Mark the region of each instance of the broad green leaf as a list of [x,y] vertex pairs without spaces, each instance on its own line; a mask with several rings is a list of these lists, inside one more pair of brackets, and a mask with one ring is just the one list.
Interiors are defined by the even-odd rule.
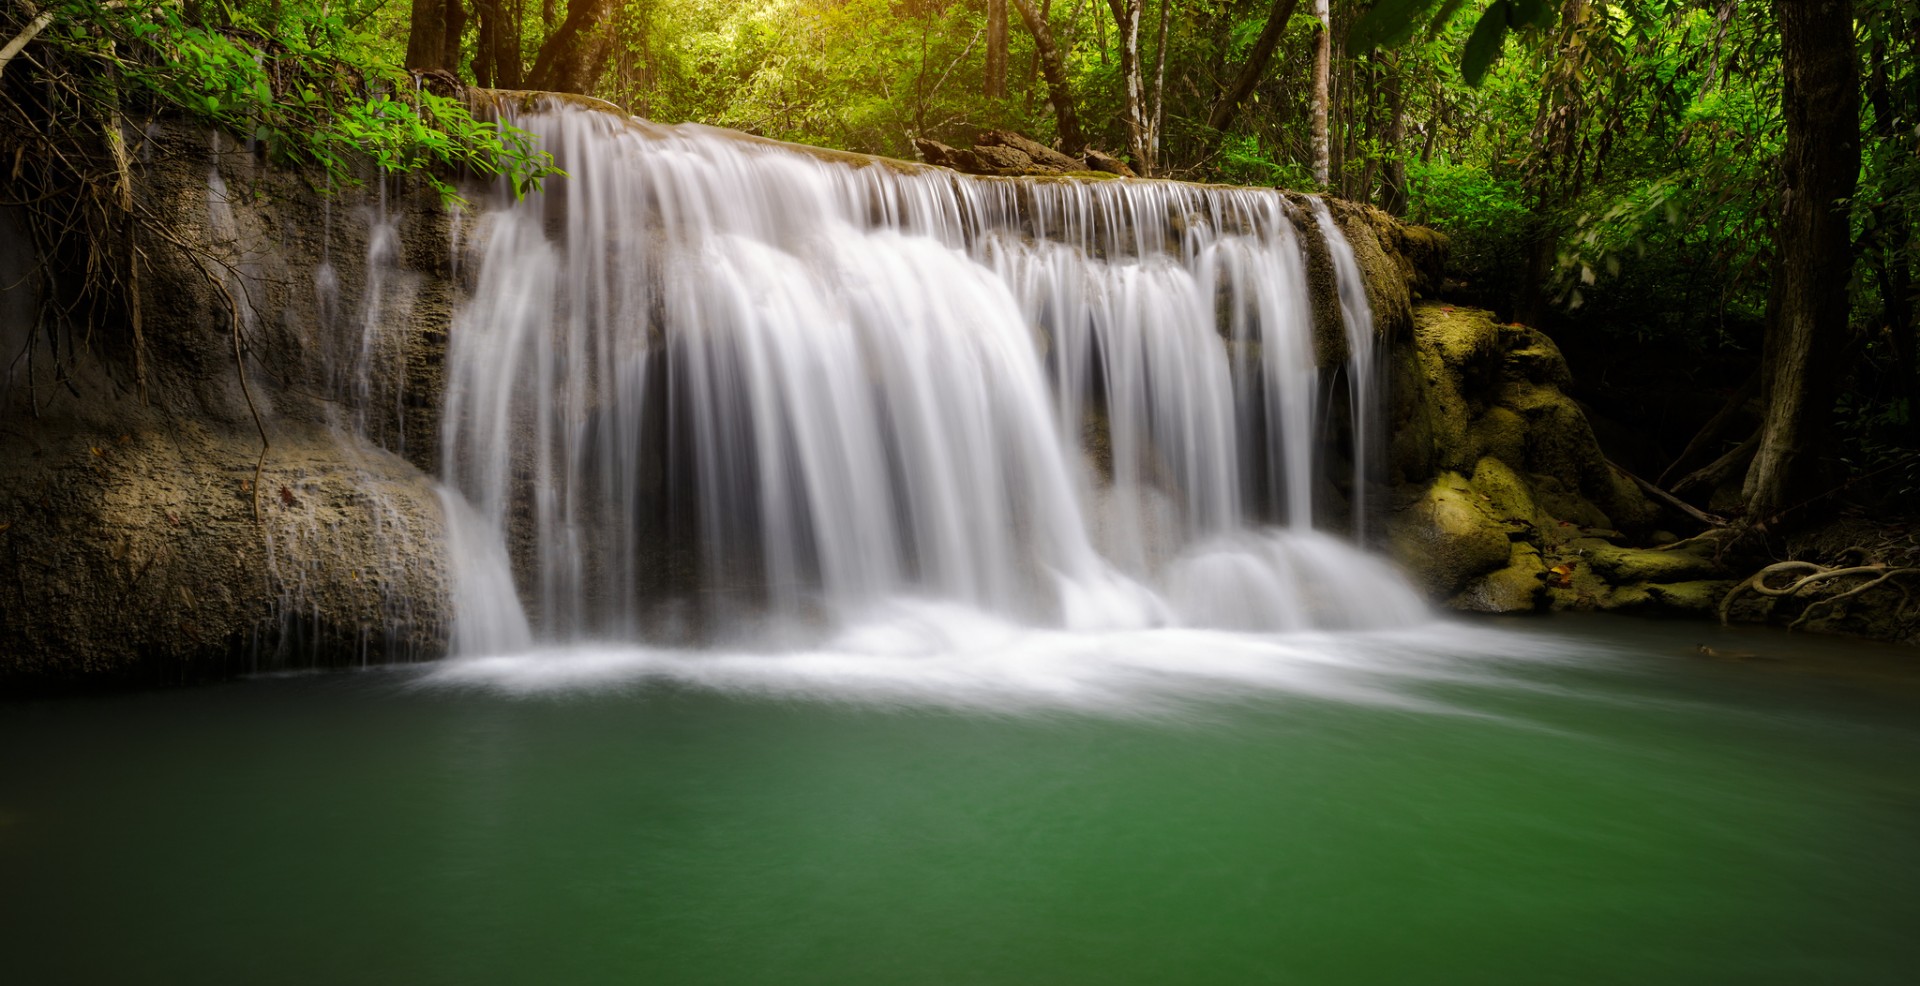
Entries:
[[1482,14],[1464,48],[1460,64],[1463,79],[1471,86],[1479,86],[1493,62],[1500,54],[1509,29],[1508,18],[1508,6],[1505,0],[1499,0]]
[[1379,0],[1354,23],[1349,33],[1348,44],[1349,51],[1357,53],[1377,47],[1395,45],[1409,38],[1415,31],[1423,17],[1440,0]]

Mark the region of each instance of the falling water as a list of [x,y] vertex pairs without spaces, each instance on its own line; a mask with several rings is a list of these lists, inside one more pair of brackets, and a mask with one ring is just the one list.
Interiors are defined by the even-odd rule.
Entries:
[[[821,155],[696,126],[666,127],[551,103],[514,121],[537,134],[569,177],[480,214],[465,245],[477,288],[449,334],[443,472],[494,544],[495,570],[511,556],[537,634],[554,640],[670,635],[690,620],[707,632],[761,623],[832,628],[903,597],[954,603],[1020,623],[1080,629],[1197,626],[1258,630],[1400,625],[1419,619],[1424,607],[1390,569],[1313,526],[1334,504],[1316,501],[1325,418],[1300,210],[1280,192],[1155,182],[1005,181]],[[1372,328],[1350,251],[1322,204],[1314,204],[1336,265],[1349,354],[1356,469],[1364,469]],[[512,648],[525,623],[491,616],[504,637],[460,631],[467,651]],[[497,576],[491,603],[466,596],[469,607],[513,607],[512,584]],[[467,554],[464,572],[488,567]]]

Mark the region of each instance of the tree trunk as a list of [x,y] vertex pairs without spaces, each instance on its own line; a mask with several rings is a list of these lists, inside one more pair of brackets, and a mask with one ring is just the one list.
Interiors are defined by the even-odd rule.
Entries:
[[1771,294],[1763,356],[1765,407],[1761,439],[1743,489],[1749,521],[1763,524],[1811,494],[1820,478],[1820,451],[1827,431],[1848,321],[1847,287],[1853,260],[1846,201],[1854,192],[1859,166],[1859,91],[1850,0],[1776,0],[1774,6],[1780,30],[1786,143],[1781,162],[1782,207],[1776,234],[1775,290]]
[[1366,83],[1363,110],[1358,114],[1359,126],[1349,125],[1349,133],[1358,130],[1360,134],[1357,145],[1365,158],[1355,195],[1349,196],[1372,204],[1379,161],[1378,153],[1365,153],[1370,143],[1377,146],[1380,133],[1378,118],[1380,111],[1380,72],[1375,58],[1369,55],[1363,77],[1356,67],[1355,78],[1364,77]]
[[1324,191],[1330,184],[1329,114],[1331,93],[1331,41],[1329,0],[1314,0],[1314,12],[1318,23],[1316,31],[1312,97],[1312,164],[1315,182]]
[[609,47],[608,32],[602,29],[613,0],[569,0],[566,17],[540,48],[527,82],[530,88],[559,92],[590,94],[604,66]]
[[481,86],[515,89],[524,86],[524,70],[520,50],[521,22],[519,5],[511,0],[476,0],[475,11],[479,21],[473,64],[474,78]]
[[1254,90],[1263,75],[1279,42],[1284,38],[1286,26],[1297,4],[1297,0],[1274,0],[1267,21],[1249,53],[1247,61],[1214,103],[1207,120],[1207,125],[1215,130],[1224,129],[1241,102]]
[[466,22],[466,12],[460,0],[412,0],[409,37],[404,67],[419,72],[442,71],[457,74],[460,60],[461,38]]
[[1388,118],[1386,140],[1387,159],[1383,203],[1385,210],[1397,217],[1404,216],[1407,207],[1406,150],[1407,133],[1402,68],[1399,54],[1394,54],[1389,64],[1386,80]]
[[1151,95],[1148,136],[1149,169],[1155,172],[1159,171],[1159,157],[1164,125],[1166,61],[1168,42],[1167,34],[1171,0],[1161,0],[1156,47],[1156,63]]
[[[1911,269],[1912,218],[1898,196],[1884,195],[1872,208],[1876,258],[1875,277],[1881,298],[1882,318],[1894,360],[1894,394],[1907,405],[1907,426],[1901,440],[1911,448],[1920,448],[1920,361],[1917,357]],[[1891,59],[1887,42],[1882,38],[1873,44],[1868,79],[1868,102],[1873,111],[1875,136],[1884,144],[1898,148],[1906,137],[1900,124],[1906,114],[1905,100],[1897,100],[1887,69]],[[1902,94],[1913,92],[1909,84]]]
[[1086,146],[1080,132],[1073,98],[1061,54],[1055,44],[1050,26],[1034,7],[1031,0],[1010,0],[1034,38],[1042,73],[1047,83],[1049,98],[1055,112],[1058,137],[1065,153],[1079,155]]
[[1008,30],[1006,0],[988,0],[987,11],[985,67],[982,95],[989,99],[1003,98],[1006,94]]
[[1134,169],[1143,176],[1150,175],[1152,164],[1148,147],[1148,129],[1142,69],[1139,50],[1139,31],[1143,0],[1107,0],[1116,24],[1116,39],[1120,48],[1120,68],[1123,84],[1123,113],[1127,134],[1129,151]]

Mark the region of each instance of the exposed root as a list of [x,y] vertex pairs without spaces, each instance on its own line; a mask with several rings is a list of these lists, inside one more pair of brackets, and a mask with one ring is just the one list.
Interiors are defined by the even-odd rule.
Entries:
[[[1728,625],[1732,607],[1737,598],[1748,591],[1777,600],[1796,597],[1810,590],[1832,592],[1811,601],[1789,625],[1788,629],[1798,629],[1818,613],[1831,611],[1841,603],[1902,576],[1920,575],[1920,567],[1894,567],[1879,563],[1838,566],[1828,566],[1808,561],[1783,561],[1765,567],[1731,589],[1721,601],[1718,610],[1722,625]],[[1771,576],[1797,573],[1797,578],[1777,587],[1769,582]],[[1842,591],[1835,591],[1842,580],[1865,579]],[[1904,586],[1900,586],[1903,611],[1912,598]]]

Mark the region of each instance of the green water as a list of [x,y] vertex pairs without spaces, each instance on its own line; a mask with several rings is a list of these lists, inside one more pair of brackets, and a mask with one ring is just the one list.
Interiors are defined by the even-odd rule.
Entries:
[[[260,679],[185,690],[0,704],[0,982],[29,983],[1434,983],[1910,983],[1920,979],[1920,696],[1912,653],[1696,627],[1585,621],[1523,624],[1522,632],[1563,657],[1398,679],[1391,692],[1445,708],[1346,701],[1283,689],[1220,690],[1152,713],[966,709],[816,700],[658,680],[527,695],[425,685],[417,671]],[[1730,664],[1687,654],[1707,639],[1763,655]]]

